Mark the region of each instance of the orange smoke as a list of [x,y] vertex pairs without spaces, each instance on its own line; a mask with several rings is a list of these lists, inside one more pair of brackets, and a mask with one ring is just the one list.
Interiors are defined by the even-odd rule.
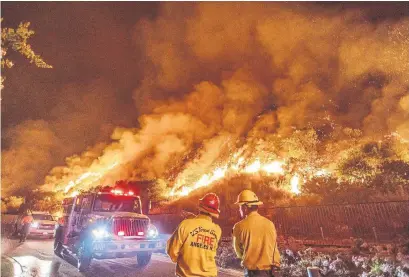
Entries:
[[139,127],[134,129],[117,128],[112,137],[113,142],[91,161],[86,154],[75,156],[67,166],[53,169],[45,182],[45,188],[60,190],[69,193],[101,184],[113,184],[116,179],[159,179],[167,185],[162,195],[177,197],[187,195],[194,190],[239,174],[284,175],[289,177],[288,190],[299,195],[304,181],[315,176],[329,175],[352,180],[356,174],[341,170],[343,164],[350,165],[348,158],[358,156],[374,169],[388,159],[409,162],[409,106],[408,102],[409,72],[409,20],[404,18],[374,22],[369,20],[365,10],[347,10],[336,13],[312,5],[307,7],[290,3],[216,3],[163,3],[156,19],[144,19],[135,26],[135,34],[144,56],[142,64],[145,70],[140,86],[135,89],[134,97],[143,114],[139,119]]

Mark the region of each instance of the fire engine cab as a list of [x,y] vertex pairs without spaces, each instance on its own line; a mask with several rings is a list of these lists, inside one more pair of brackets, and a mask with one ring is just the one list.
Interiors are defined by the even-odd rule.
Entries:
[[148,216],[143,214],[140,196],[133,191],[123,187],[106,187],[93,192],[82,193],[74,197],[63,199],[63,217],[59,220],[55,235],[54,248],[55,254],[61,257],[65,255],[75,255],[77,259],[78,271],[85,271],[89,268],[92,259],[107,259],[136,257],[137,263],[142,266],[147,265],[150,261],[152,252],[163,250],[166,242],[158,238],[158,231],[155,226],[151,224]]

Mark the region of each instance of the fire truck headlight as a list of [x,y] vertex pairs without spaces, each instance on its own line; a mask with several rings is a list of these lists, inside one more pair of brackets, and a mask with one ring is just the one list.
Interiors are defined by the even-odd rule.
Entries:
[[156,238],[159,234],[157,229],[154,225],[150,224],[148,228],[147,235],[150,238]]
[[96,239],[99,239],[106,238],[110,236],[109,232],[108,232],[103,228],[97,228],[99,229],[94,229],[93,228],[92,233]]
[[31,225],[31,227],[36,228],[40,227],[39,226],[39,223],[37,222],[32,222]]

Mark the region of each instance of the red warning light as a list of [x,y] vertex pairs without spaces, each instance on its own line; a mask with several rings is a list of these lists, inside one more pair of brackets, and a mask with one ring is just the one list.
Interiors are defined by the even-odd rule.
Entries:
[[122,195],[123,193],[123,191],[118,189],[115,189],[111,190],[111,193],[118,195]]

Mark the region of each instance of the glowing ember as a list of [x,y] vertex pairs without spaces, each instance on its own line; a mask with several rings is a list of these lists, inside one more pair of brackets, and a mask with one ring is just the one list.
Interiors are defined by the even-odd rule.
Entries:
[[195,183],[194,187],[195,189],[198,188],[205,186],[207,186],[210,182],[210,178],[208,174],[204,174],[200,179],[200,180]]
[[326,176],[330,174],[328,171],[329,170],[324,169],[320,169],[322,170],[318,170],[317,173],[316,171],[314,175],[319,177]]
[[243,163],[244,162],[244,158],[242,157],[240,157],[237,162],[236,164],[232,165],[232,167],[230,167],[234,170],[238,171],[240,167]]
[[290,182],[291,186],[291,192],[298,195],[299,194],[301,193],[299,186],[300,179],[298,175],[296,174],[291,178]]
[[181,191],[179,195],[182,196],[187,196],[192,190],[191,188],[184,186]]
[[261,167],[261,164],[259,160],[254,161],[251,165],[248,166],[243,170],[247,173],[255,173],[259,171]]
[[284,170],[283,167],[284,163],[280,161],[273,161],[272,163],[266,164],[262,167],[263,170],[268,173],[284,174]]
[[225,176],[226,168],[217,168],[214,172],[213,176],[211,180],[212,181],[214,181],[224,177]]

